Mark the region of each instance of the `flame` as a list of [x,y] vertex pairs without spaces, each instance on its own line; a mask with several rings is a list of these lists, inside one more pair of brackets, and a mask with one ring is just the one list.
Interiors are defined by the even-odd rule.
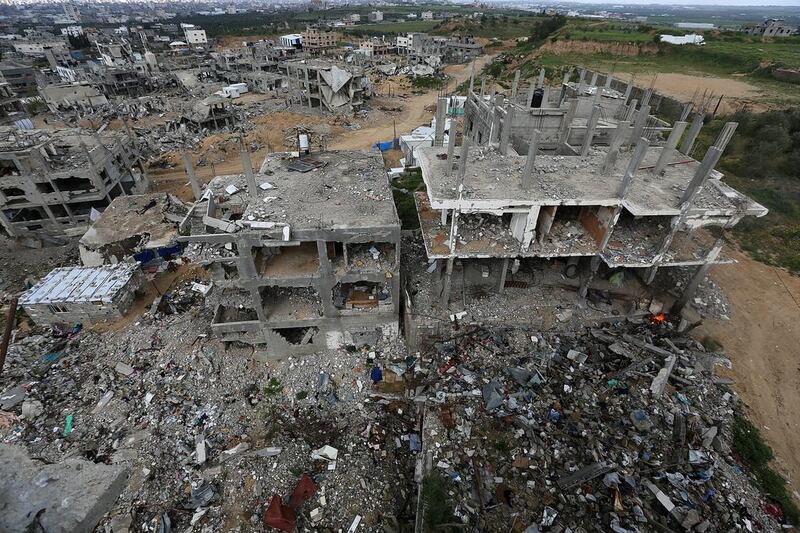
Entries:
[[667,321],[667,317],[666,313],[661,312],[663,313],[654,314],[650,316],[650,323],[654,325],[657,325],[665,323]]

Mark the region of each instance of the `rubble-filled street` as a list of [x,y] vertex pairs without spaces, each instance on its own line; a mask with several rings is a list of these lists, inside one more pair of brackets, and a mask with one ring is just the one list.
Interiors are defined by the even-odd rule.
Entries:
[[[187,281],[171,298],[181,303],[177,313],[148,315],[119,332],[34,329],[11,344],[2,379],[2,440],[7,447],[22,447],[30,457],[57,464],[67,457],[124,468],[129,480],[111,510],[103,517],[101,529],[145,531],[258,531],[284,515],[269,510],[273,496],[287,497],[307,474],[314,492],[296,511],[297,530],[345,530],[357,519],[363,531],[406,531],[415,520],[432,521],[462,523],[481,531],[681,531],[774,530],[779,527],[731,449],[732,423],[742,408],[736,395],[714,373],[715,366],[730,364],[723,354],[706,352],[702,346],[660,319],[623,320],[566,334],[459,324],[450,335],[409,356],[402,342],[322,352],[311,357],[264,363],[251,359],[251,348],[224,349],[207,334],[207,312]],[[37,520],[48,524],[60,510],[51,507]],[[83,488],[75,485],[63,497],[78,498]]]

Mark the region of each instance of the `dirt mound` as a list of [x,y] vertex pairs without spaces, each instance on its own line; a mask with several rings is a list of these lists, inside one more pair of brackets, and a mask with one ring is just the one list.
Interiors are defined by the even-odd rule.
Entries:
[[546,52],[556,55],[571,53],[588,54],[606,53],[625,56],[653,55],[658,52],[658,46],[654,43],[643,43],[639,44],[589,41],[561,40],[557,40],[559,41],[546,43],[539,48],[539,53]]

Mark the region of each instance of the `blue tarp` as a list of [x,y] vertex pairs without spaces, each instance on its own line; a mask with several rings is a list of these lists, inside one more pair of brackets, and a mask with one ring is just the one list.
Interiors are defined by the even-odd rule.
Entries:
[[393,139],[389,141],[385,142],[380,142],[373,145],[373,148],[377,148],[380,152],[386,151],[392,149],[394,143]]
[[181,253],[182,248],[181,244],[176,244],[172,246],[158,248],[154,250],[145,250],[134,255],[134,259],[142,264],[142,266],[158,257],[165,258],[178,255]]

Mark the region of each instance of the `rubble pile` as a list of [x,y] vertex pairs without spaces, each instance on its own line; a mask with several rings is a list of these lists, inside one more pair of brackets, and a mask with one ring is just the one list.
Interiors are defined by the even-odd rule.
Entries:
[[780,527],[764,510],[765,504],[740,468],[729,446],[733,417],[741,408],[737,397],[713,376],[713,365],[728,362],[718,354],[706,353],[700,344],[675,332],[667,323],[645,324],[623,324],[581,332],[540,335],[523,329],[487,330],[477,327],[457,334],[452,339],[435,343],[433,354],[414,369],[429,399],[423,425],[422,445],[426,463],[432,466],[426,483],[446,482],[452,497],[448,504],[453,517],[481,531],[633,531],[689,531],[776,530]]
[[[317,491],[297,509],[295,520],[299,529],[345,530],[358,519],[360,531],[377,531],[413,517],[414,462],[419,422],[414,403],[402,395],[375,389],[369,375],[378,360],[401,358],[406,348],[399,342],[371,350],[354,348],[317,353],[313,359],[291,359],[266,364],[251,360],[252,348],[229,347],[226,351],[205,333],[211,315],[196,300],[190,308],[172,308],[173,314],[147,315],[124,331],[101,333],[81,328],[41,331],[13,342],[0,382],[0,442],[25,448],[31,457],[55,463],[66,457],[127,468],[129,476],[122,494],[98,527],[121,531],[223,531],[235,524],[243,531],[262,531],[273,495],[289,495],[305,473],[312,478]],[[175,290],[172,300],[181,300],[190,289]]]

